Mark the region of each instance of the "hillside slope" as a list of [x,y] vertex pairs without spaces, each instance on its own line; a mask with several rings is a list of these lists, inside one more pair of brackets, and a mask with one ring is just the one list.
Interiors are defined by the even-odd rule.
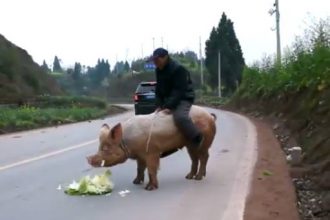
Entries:
[[52,77],[42,70],[42,68],[38,64],[34,62],[31,56],[23,49],[15,45],[9,41],[2,35],[0,33],[0,99],[0,103],[13,103],[27,99],[33,97],[37,95],[48,94],[60,94],[61,92],[60,88],[57,83]]

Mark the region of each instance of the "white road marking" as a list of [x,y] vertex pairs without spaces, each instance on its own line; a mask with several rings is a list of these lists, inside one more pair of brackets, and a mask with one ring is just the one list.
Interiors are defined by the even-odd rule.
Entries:
[[254,168],[257,160],[257,133],[256,128],[250,120],[243,116],[234,113],[235,116],[240,118],[246,125],[248,129],[247,135],[248,134],[245,147],[245,154],[241,160],[235,176],[233,190],[229,199],[227,207],[223,215],[222,220],[243,220],[244,218],[245,205],[247,197],[250,191],[250,185],[252,181],[252,177]]
[[95,140],[88,141],[80,144],[74,145],[70,147],[65,148],[60,150],[54,151],[41,155],[27,159],[23,160],[17,162],[2,166],[0,166],[0,171],[6,170],[11,168],[19,166],[30,163],[36,161],[51,157],[64,153],[70,151],[81,148],[94,143],[98,141],[97,139],[93,139]]

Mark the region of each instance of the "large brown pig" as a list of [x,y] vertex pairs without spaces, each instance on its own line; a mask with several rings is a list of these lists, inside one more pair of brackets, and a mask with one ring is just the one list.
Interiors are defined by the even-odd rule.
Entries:
[[213,141],[216,132],[216,128],[215,124],[216,116],[207,112],[202,108],[197,106],[193,106],[190,111],[190,115],[193,121],[204,135],[204,141],[199,148],[188,147],[189,144],[182,134],[180,133],[174,123],[173,116],[161,112],[144,115],[135,116],[124,122],[118,124],[111,128],[109,125],[105,124],[101,128],[99,140],[99,147],[98,152],[94,155],[87,157],[88,163],[95,167],[110,167],[125,162],[128,158],[137,160],[137,176],[132,183],[136,184],[142,184],[144,180],[144,174],[146,167],[148,170],[149,178],[149,182],[144,189],[153,190],[158,188],[157,172],[161,155],[167,154],[183,147],[186,146],[192,162],[191,169],[185,178],[200,180],[206,175],[206,167],[209,155],[208,151]]

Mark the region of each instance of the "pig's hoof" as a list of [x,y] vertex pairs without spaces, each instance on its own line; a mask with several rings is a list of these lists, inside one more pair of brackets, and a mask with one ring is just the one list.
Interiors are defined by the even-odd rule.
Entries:
[[199,175],[199,174],[195,176],[195,180],[202,180],[203,179],[203,175]]
[[185,178],[190,180],[194,178],[194,175],[192,173],[188,173],[190,174],[187,174]]
[[137,178],[135,180],[134,178],[133,184],[134,184],[138,185],[143,183],[145,181],[143,179]]
[[156,190],[158,187],[155,185],[149,183],[145,188],[145,189],[149,191]]

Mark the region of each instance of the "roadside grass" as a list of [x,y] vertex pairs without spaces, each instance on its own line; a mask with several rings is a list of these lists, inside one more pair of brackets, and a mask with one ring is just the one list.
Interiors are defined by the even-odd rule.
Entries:
[[107,104],[105,100],[99,98],[86,96],[40,96],[34,99],[35,104],[31,104],[42,108],[53,107],[57,108],[68,107],[95,108],[93,107],[100,108],[106,108]]
[[4,133],[23,130],[30,129],[47,126],[64,124],[65,123],[70,123],[92,119],[98,118],[107,114],[107,109],[93,108],[81,108],[77,107],[65,108],[46,108],[24,107],[19,108],[15,109],[6,108],[8,109],[1,109],[0,114],[0,132]]
[[12,108],[8,107],[0,108],[0,133],[6,133],[48,126],[61,125],[59,124],[71,123],[88,120],[99,118],[110,114],[114,114],[125,111],[121,108],[116,106],[109,105],[103,100],[92,97],[82,97],[60,96],[41,96],[43,97],[38,97],[31,101],[20,107]]

